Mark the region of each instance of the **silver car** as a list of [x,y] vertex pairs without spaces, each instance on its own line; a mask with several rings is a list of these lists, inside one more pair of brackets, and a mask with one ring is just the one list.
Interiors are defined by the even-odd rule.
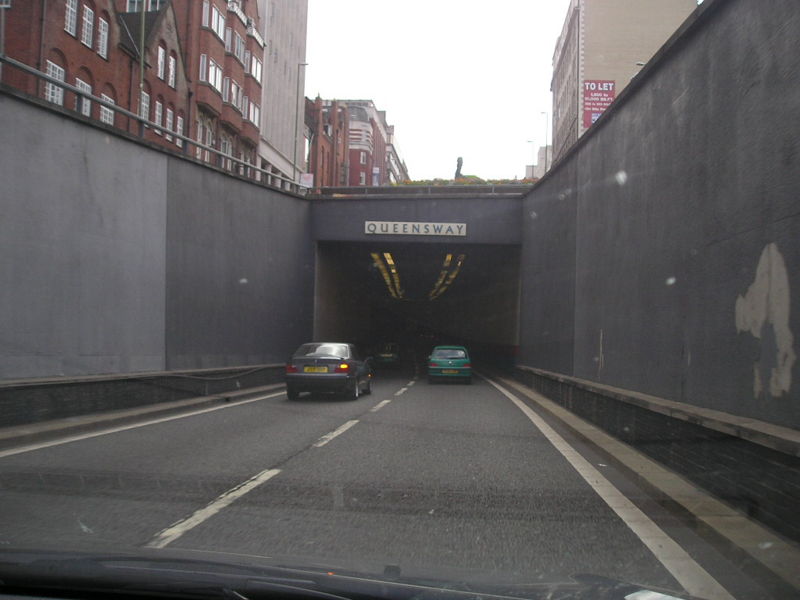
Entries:
[[320,392],[342,394],[355,401],[361,394],[370,394],[373,375],[370,360],[362,358],[353,344],[334,342],[313,342],[301,345],[295,352],[287,363],[285,372],[287,396],[290,400],[298,399],[300,392]]

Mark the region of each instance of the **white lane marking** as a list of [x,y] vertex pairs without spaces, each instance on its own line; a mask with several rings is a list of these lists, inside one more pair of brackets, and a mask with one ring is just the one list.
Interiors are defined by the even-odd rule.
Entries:
[[685,550],[670,537],[624,495],[537,414],[521,400],[490,379],[486,380],[512,401],[570,463],[581,476],[595,491],[601,498],[623,521],[683,587],[689,594],[709,600],[733,600],[733,596],[689,555]]
[[399,396],[406,392],[408,388],[406,387],[404,387],[402,388],[396,392],[395,392],[394,396]]
[[386,405],[390,403],[392,399],[388,399],[380,402],[376,405],[368,410],[371,412],[376,412]]
[[282,470],[276,469],[267,469],[224,493],[205,507],[196,511],[190,516],[180,520],[160,532],[149,542],[144,546],[151,548],[163,548],[193,528],[207,520],[216,514],[236,500],[268,480],[279,474]]
[[410,381],[406,384],[408,388],[412,386],[416,383],[416,379]]
[[352,420],[347,422],[335,430],[321,437],[318,441],[313,444],[313,447],[322,447],[336,437],[340,435],[355,425],[360,421],[357,420]]
[[0,458],[60,445],[106,435],[189,417],[195,416],[219,410],[232,408],[274,397],[284,395],[285,391],[274,393],[246,400],[180,414],[102,430],[24,446],[12,449],[0,451]]

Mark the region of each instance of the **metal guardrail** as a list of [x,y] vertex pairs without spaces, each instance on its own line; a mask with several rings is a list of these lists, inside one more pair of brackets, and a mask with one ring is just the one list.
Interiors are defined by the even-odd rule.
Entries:
[[[171,153],[194,160],[201,164],[267,187],[302,195],[307,193],[308,188],[288,178],[271,172],[207,145],[201,143],[131,111],[94,95],[0,53],[0,68],[4,64],[20,70],[48,83],[53,84],[76,95],[79,100],[73,112],[86,118],[82,111],[83,102],[93,102],[139,123],[138,137],[144,140],[146,129],[156,130],[183,142],[180,153],[160,145],[159,148]],[[93,122],[130,134],[129,130],[104,123],[98,119],[91,118]],[[215,157],[213,161],[205,160],[199,156],[211,157]]]

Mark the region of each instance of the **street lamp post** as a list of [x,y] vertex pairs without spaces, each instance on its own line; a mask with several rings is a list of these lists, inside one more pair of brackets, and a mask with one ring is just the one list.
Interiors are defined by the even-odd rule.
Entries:
[[297,157],[298,135],[300,104],[300,68],[308,65],[308,63],[297,63],[297,70],[296,93],[296,110],[295,121],[294,142],[293,165],[293,182],[297,185]]
[[544,138],[545,144],[544,146],[545,150],[545,158],[544,173],[546,173],[548,169],[548,141],[547,137],[548,131],[548,113],[544,111],[540,113],[545,116],[545,134]]

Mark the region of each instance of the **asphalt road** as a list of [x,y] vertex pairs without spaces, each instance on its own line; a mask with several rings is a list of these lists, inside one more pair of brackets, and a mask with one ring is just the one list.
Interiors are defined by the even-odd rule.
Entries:
[[[682,588],[660,560],[530,419],[485,379],[476,378],[474,385],[431,385],[409,372],[382,373],[374,382],[372,394],[353,401],[322,397],[304,397],[292,403],[280,392],[263,399],[0,458],[0,546],[108,551],[149,546],[271,557],[287,564],[311,564],[378,574],[391,564],[409,576],[438,576],[451,579],[535,582],[565,580],[577,573],[590,573],[677,590]],[[559,428],[566,441],[627,493],[640,498],[646,495],[634,478],[588,449],[585,441]],[[655,519],[679,529],[691,554],[709,557],[704,567],[722,578],[729,566],[677,519],[657,506]]]

